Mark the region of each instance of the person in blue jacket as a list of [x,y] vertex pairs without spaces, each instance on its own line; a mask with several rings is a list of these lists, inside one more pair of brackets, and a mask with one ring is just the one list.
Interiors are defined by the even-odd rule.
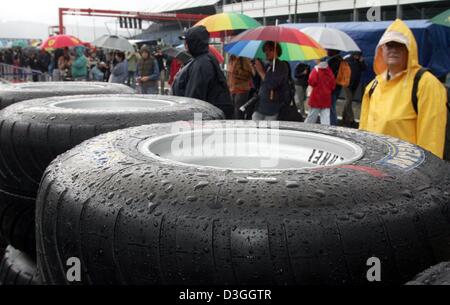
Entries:
[[289,87],[290,69],[287,62],[278,60],[282,53],[281,47],[272,41],[267,41],[263,46],[263,50],[269,63],[270,64],[264,66],[258,59],[255,63],[255,67],[257,72],[261,78],[261,85],[259,91],[259,101],[255,111],[252,116],[252,120],[277,120],[281,108],[284,104],[289,102],[290,94]]
[[124,84],[127,82],[128,78],[128,64],[124,52],[116,52],[115,57],[117,63],[116,64],[112,70],[109,82],[114,83]]

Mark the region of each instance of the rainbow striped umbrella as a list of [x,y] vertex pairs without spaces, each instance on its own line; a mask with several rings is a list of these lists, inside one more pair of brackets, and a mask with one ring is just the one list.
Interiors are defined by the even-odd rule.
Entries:
[[221,13],[209,16],[201,20],[194,25],[194,27],[202,25],[206,27],[211,37],[219,37],[235,35],[236,31],[251,29],[261,26],[261,24],[254,19],[248,16],[243,14],[231,13]]
[[282,50],[282,54],[279,59],[289,61],[302,61],[306,60],[319,59],[327,55],[326,51],[311,37],[293,28],[274,26],[264,26],[254,29],[248,30],[234,37],[224,48],[226,52],[238,56],[253,58],[258,58],[265,59],[265,55],[262,49],[265,41],[273,41],[279,44]]

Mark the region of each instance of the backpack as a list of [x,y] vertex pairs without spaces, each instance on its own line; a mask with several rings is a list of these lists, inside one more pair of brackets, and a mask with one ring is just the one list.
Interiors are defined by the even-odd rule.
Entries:
[[287,82],[285,83],[283,82],[278,91],[277,94],[281,94],[281,95],[280,99],[283,104],[288,104],[293,100],[295,100],[296,89],[295,88],[295,83],[292,77],[292,72],[290,66],[290,65],[287,61],[281,60],[279,62],[287,66],[288,70],[288,75]]
[[243,81],[248,81],[252,78],[252,74],[251,70],[244,70],[244,68],[243,57],[239,57],[237,62],[234,64],[238,66],[237,67],[235,66],[232,72],[233,76],[237,79]]
[[[295,67],[294,74],[294,81],[296,81],[297,85],[301,82],[305,82],[307,86],[308,79],[310,72],[311,69],[310,68],[307,64],[301,63],[300,63]],[[307,73],[305,74],[301,74],[305,71],[307,71]]]
[[[447,104],[446,102],[447,110],[447,118],[445,138],[444,147],[444,152],[443,159],[450,162],[450,88],[446,88],[447,90]],[[425,68],[421,67],[417,72],[414,78],[411,99],[412,105],[417,115],[418,112],[418,99],[417,95],[418,87],[419,82],[424,73],[428,71],[428,72],[432,73],[430,69]],[[378,84],[377,80],[375,79],[372,84],[371,88],[369,90],[368,94],[370,99],[374,91]]]
[[293,78],[292,77],[292,73],[290,65],[287,61],[281,61],[283,62],[287,65],[288,69],[288,79],[289,97],[287,103],[289,103],[294,100],[295,101],[296,90],[295,87],[295,82]]
[[278,117],[278,121],[288,121],[303,122],[304,120],[303,116],[298,112],[298,109],[295,103],[295,93],[296,95],[295,83],[292,77],[291,70],[289,63],[283,60],[287,65],[289,74],[288,79],[289,97],[285,102],[280,109]]
[[344,60],[343,59],[340,63],[337,75],[336,76],[336,84],[344,87],[348,87],[350,83],[351,75],[351,68],[348,62]]

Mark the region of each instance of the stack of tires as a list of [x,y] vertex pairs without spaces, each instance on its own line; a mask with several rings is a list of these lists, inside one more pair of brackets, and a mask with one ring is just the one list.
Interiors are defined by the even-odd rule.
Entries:
[[443,262],[431,267],[417,275],[414,279],[405,285],[450,285],[450,262]]
[[0,110],[8,106],[21,101],[39,98],[58,96],[64,96],[84,94],[86,95],[95,94],[130,94],[134,93],[134,90],[124,85],[100,82],[39,82],[35,83],[25,83],[9,84],[0,86]]
[[[35,258],[34,243],[34,227],[16,221],[22,218],[28,218],[33,219],[32,211],[25,207],[34,201],[28,190],[21,191],[19,180],[19,188],[9,189],[3,182],[7,178],[4,166],[0,170],[0,205],[0,253],[3,260],[0,264],[0,283],[5,282],[12,283],[5,278],[11,279],[18,274],[14,270],[21,270],[24,268],[15,268],[16,265],[23,266]],[[14,104],[26,100],[56,96],[65,96],[82,94],[132,94],[134,91],[128,87],[122,85],[97,82],[72,82],[68,83],[58,82],[32,83],[23,83],[15,84],[4,82],[0,88],[0,110]],[[24,276],[17,276],[17,283],[23,283],[28,282],[28,275]],[[10,245],[4,257],[3,254],[6,249],[6,243],[12,243],[19,249],[15,249]],[[32,259],[22,259],[26,254],[19,251],[27,251]],[[32,267],[27,269],[29,274],[32,269],[35,273],[36,268]],[[2,159],[3,164],[7,164],[11,161]],[[14,208],[11,208],[12,202],[15,202]],[[22,233],[16,232],[19,227]],[[4,122],[0,122],[0,126],[3,127]],[[0,150],[4,143],[0,142]],[[9,173],[16,178],[13,173]],[[24,225],[29,227],[21,227]]]
[[[145,96],[130,94],[131,89],[125,86],[105,83],[42,83],[40,84],[26,84],[12,88],[0,89],[0,105],[7,107],[0,111],[0,241],[7,246],[0,268],[0,283],[14,284],[35,283],[39,281],[36,270],[35,213],[35,201],[41,178],[46,168],[56,157],[84,141],[98,135],[119,129],[147,124],[183,120],[192,120],[195,113],[201,113],[204,119],[223,119],[223,113],[218,109],[202,101],[171,97]],[[83,93],[88,95],[74,95]]]
[[[371,282],[370,261],[379,261],[381,284],[403,284],[414,275],[437,262],[450,259],[450,238],[449,205],[450,165],[414,145],[392,138],[349,129],[280,121],[278,128],[254,126],[249,122],[237,121],[230,126],[220,121],[205,121],[194,129],[186,122],[184,130],[174,131],[172,124],[156,124],[120,130],[93,138],[59,156],[45,171],[36,202],[36,228],[38,267],[44,282],[50,284],[144,284],[206,285],[366,284]],[[214,142],[215,154],[185,154],[173,148],[204,152]],[[251,154],[245,148],[255,148],[259,155]],[[277,143],[263,142],[273,136]],[[67,277],[74,272],[80,276]],[[253,139],[264,139],[259,144]]]
[[[23,97],[0,93],[0,97],[10,105],[0,112],[0,242],[7,246],[0,267],[0,284],[179,284],[215,285],[366,284],[381,278],[381,284],[403,284],[419,272],[439,262],[450,260],[450,165],[417,146],[392,138],[351,129],[287,122],[274,124],[239,121],[216,121],[225,117],[220,110],[204,102],[185,98],[120,94],[46,97],[14,103]],[[448,282],[448,264],[436,266],[417,278],[414,283]],[[190,122],[196,113],[202,114],[203,122]]]

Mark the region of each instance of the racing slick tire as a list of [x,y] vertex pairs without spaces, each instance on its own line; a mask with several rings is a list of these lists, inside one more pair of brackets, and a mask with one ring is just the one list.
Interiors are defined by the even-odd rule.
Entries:
[[0,238],[0,257],[3,257],[5,250],[7,246],[5,242],[2,238],[1,236]]
[[415,277],[415,279],[405,284],[408,285],[450,285],[450,262],[443,262],[429,268],[421,273]]
[[351,129],[289,122],[256,123],[251,121],[205,121],[195,126],[188,122],[143,126],[112,132],[89,140],[60,156],[47,168],[40,187],[36,205],[36,231],[38,268],[45,283],[66,285],[66,260],[74,257],[80,260],[82,284],[175,284],[179,285],[294,284],[370,284],[373,275],[372,262],[378,264],[382,284],[402,284],[427,267],[450,258],[449,186],[450,180],[450,165],[420,147],[389,137]]
[[135,90],[125,85],[119,84],[100,82],[42,82],[30,83],[25,83],[11,84],[0,86],[0,110],[15,103],[26,100],[55,96],[59,96],[100,94],[131,94],[135,92]]
[[0,189],[0,243],[3,242],[4,244],[13,243],[19,249],[24,249],[31,257],[35,258],[35,227],[34,223],[35,205],[35,198],[18,195],[6,192]]
[[[11,106],[0,111],[0,195],[9,197],[0,201],[0,212],[1,228],[0,235],[4,237],[8,243],[32,256],[35,248],[34,243],[29,243],[28,229],[30,224],[34,229],[34,213],[25,212],[24,209],[34,211],[34,201],[43,172],[54,158],[82,142],[97,135],[119,129],[153,123],[168,122],[179,120],[192,120],[196,114],[200,114],[202,119],[223,119],[222,111],[208,103],[198,100],[180,97],[145,95],[90,95],[80,96],[53,97],[26,101]],[[15,215],[14,220],[7,215]],[[21,236],[20,232],[27,234]]]
[[40,278],[38,274],[36,264],[29,256],[22,252],[16,249],[11,246],[8,246],[2,259],[0,263],[0,285],[37,285],[41,284]]

